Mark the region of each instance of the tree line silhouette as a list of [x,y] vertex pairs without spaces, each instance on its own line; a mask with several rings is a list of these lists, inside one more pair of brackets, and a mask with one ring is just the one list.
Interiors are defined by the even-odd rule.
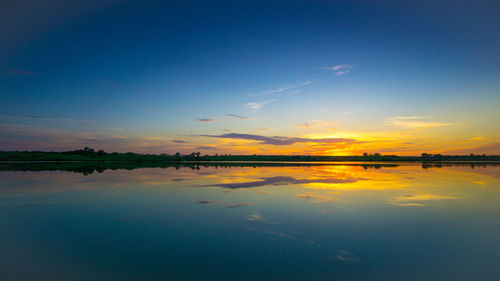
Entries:
[[423,153],[419,156],[410,156],[382,155],[378,153],[349,156],[284,155],[239,155],[223,154],[203,155],[199,152],[193,152],[189,154],[182,154],[178,152],[173,154],[142,154],[130,152],[121,153],[117,152],[106,152],[102,149],[97,151],[92,148],[87,147],[71,151],[57,152],[29,151],[0,151],[0,161],[51,161],[58,162],[81,161],[108,162],[184,162],[230,161],[241,162],[263,161],[264,162],[316,162],[357,161],[414,161],[431,162],[454,161],[500,161],[500,155],[477,155],[472,153],[468,155],[447,155]]

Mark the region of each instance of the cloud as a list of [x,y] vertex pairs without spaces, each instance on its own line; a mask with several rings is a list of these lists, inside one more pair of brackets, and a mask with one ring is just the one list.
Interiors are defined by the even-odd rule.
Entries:
[[172,142],[177,143],[191,143],[186,141],[181,140],[172,140]]
[[356,141],[355,139],[337,138],[326,138],[318,139],[306,138],[302,138],[292,137],[294,138],[276,136],[272,137],[268,137],[264,136],[251,134],[229,133],[230,134],[216,135],[200,135],[200,136],[217,138],[236,139],[242,139],[256,141],[262,144],[277,145],[279,146],[284,145],[291,145],[297,143],[318,143],[322,144],[345,143],[363,143],[365,142]]
[[215,121],[215,119],[207,118],[199,118],[201,119],[196,119],[196,121],[205,122],[211,122]]
[[283,92],[301,87],[307,86],[312,84],[312,81],[306,81],[301,83],[300,83],[274,89],[271,89],[267,90],[257,93],[248,93],[247,96],[258,96],[269,95]]
[[247,120],[251,120],[252,118],[239,115],[233,114],[226,114],[227,117],[230,117],[236,119]]
[[349,70],[342,70],[344,71],[339,71],[334,74],[337,76],[341,76],[350,72]]
[[241,202],[243,203],[238,203],[227,206],[224,208],[236,208],[252,205],[256,203],[254,202]]
[[208,185],[202,187],[220,187],[233,189],[246,188],[250,188],[271,185],[277,186],[280,185],[301,184],[318,183],[350,183],[355,182],[363,178],[330,178],[308,179],[295,179],[294,177],[282,176],[275,176],[273,177],[263,177],[258,180],[245,182],[233,183],[227,183]]
[[277,99],[272,99],[268,100],[259,102],[250,102],[245,105],[247,106],[255,112],[259,111],[262,107],[270,103],[277,101]]
[[397,120],[395,119],[400,120],[410,120],[421,119],[432,118],[429,116],[397,116],[393,117],[387,118],[387,120],[392,119]]
[[445,152],[447,154],[458,154],[467,155],[471,153],[478,154],[499,155],[500,155],[500,143],[489,143],[484,145],[466,148],[450,150]]
[[304,123],[302,124],[298,124],[297,127],[301,128],[308,129],[312,127],[312,125],[308,123]]
[[448,123],[436,122],[421,120],[424,119],[429,119],[433,117],[425,116],[396,116],[394,117],[390,117],[385,119],[385,122],[392,125],[413,128],[430,128],[437,127],[450,126],[457,125],[457,123]]
[[201,150],[206,150],[215,149],[215,147],[209,146],[199,146],[194,149]]
[[350,68],[351,70],[353,67],[352,65],[344,64],[340,64],[342,65],[337,65],[329,67],[326,67],[326,69],[327,69],[334,72],[336,76],[341,76],[350,72]]
[[183,148],[182,144],[173,143],[162,138],[145,136],[141,137],[125,136],[110,132],[110,133],[91,132],[67,130],[42,126],[0,123],[0,146],[4,150],[33,150],[56,151],[66,151],[89,146],[97,150],[102,149],[108,152],[124,152],[133,151],[139,153],[163,153],[166,151],[176,151]]

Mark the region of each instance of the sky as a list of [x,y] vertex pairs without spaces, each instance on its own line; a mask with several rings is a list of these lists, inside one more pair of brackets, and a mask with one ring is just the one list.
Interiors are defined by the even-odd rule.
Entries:
[[107,151],[150,153],[255,154],[349,155],[368,153],[415,155],[423,153],[462,154],[500,154],[500,1],[186,1],[45,1],[1,1],[0,11],[0,150],[28,150],[63,151],[90,147]]

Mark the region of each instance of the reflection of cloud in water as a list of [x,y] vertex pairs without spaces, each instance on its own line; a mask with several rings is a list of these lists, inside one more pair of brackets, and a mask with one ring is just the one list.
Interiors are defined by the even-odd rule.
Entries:
[[254,222],[258,222],[270,224],[277,224],[273,222],[272,222],[260,215],[260,213],[256,211],[252,211],[252,213],[246,217],[246,220],[249,221]]
[[175,178],[170,181],[175,182],[177,182],[187,180],[183,178]]
[[225,208],[236,208],[252,205],[256,203],[254,202],[241,202],[243,203],[238,203],[226,206]]
[[250,214],[247,218],[248,221],[262,221],[264,220],[262,216],[257,213],[254,213]]
[[252,211],[252,215],[251,213],[247,218],[248,221],[266,221],[258,212],[254,211],[253,213]]
[[233,183],[206,185],[203,187],[210,187],[215,186],[219,187],[235,189],[242,188],[248,188],[264,186],[269,185],[283,185],[298,184],[321,183],[329,183],[333,184],[344,183],[352,183],[362,179],[360,178],[350,178],[346,179],[330,178],[301,179],[295,179],[294,177],[286,176],[276,176],[272,177],[266,177],[259,179],[261,180],[247,182]]
[[209,200],[198,200],[200,201],[196,201],[195,203],[202,204],[213,204],[216,202]]
[[304,242],[310,244],[314,244],[314,241],[306,239],[301,238],[296,234],[301,234],[298,232],[294,232],[296,233],[278,231],[273,229],[263,229],[264,232],[280,238],[284,238],[288,239],[293,240]]
[[323,195],[317,194],[310,192],[306,192],[308,193],[300,194],[299,193],[298,198],[307,199],[313,199],[318,201],[327,202],[331,202],[336,199],[332,196]]
[[391,204],[399,206],[413,206],[418,207],[429,206],[428,204],[420,203],[423,202],[441,200],[452,200],[459,199],[458,197],[450,196],[439,195],[433,194],[426,193],[422,194],[416,194],[397,197],[387,202]]
[[256,193],[260,194],[272,194],[272,192],[268,191],[260,191]]
[[275,239],[285,239],[297,241],[302,242],[309,244],[315,244],[314,240],[305,239],[301,237],[300,237],[302,233],[298,231],[289,231],[281,230],[266,228],[247,228],[246,230],[250,231],[254,231],[261,232],[271,235],[270,239],[274,240]]
[[351,262],[356,261],[356,258],[353,253],[346,250],[341,250],[333,257],[337,260],[344,262]]

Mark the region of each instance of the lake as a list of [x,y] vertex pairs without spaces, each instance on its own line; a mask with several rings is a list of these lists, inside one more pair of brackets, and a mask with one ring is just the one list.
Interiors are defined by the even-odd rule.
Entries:
[[500,280],[500,166],[492,164],[352,163],[335,163],[319,165],[271,164],[182,165],[153,168],[105,169],[51,167],[3,168],[0,175],[0,280],[483,280]]

